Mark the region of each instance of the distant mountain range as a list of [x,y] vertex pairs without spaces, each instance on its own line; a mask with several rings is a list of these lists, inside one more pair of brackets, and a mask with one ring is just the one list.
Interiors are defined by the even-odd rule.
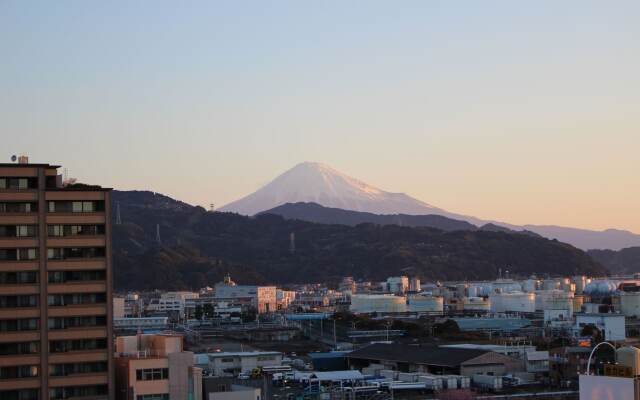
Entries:
[[[288,203],[315,203],[326,207],[382,215],[382,220],[390,220],[389,215],[442,216],[459,222],[463,221],[473,225],[477,228],[489,224],[496,227],[500,226],[513,230],[527,230],[549,238],[568,243],[582,249],[610,249],[617,250],[628,247],[640,246],[640,235],[627,231],[610,229],[601,231],[555,226],[531,225],[519,226],[502,222],[484,220],[476,217],[453,213],[413,198],[403,193],[387,192],[344,174],[326,165],[320,163],[304,162],[285,172],[263,187],[249,195],[222,207],[220,211],[234,212],[244,215],[254,215]],[[313,220],[313,216],[298,219]],[[422,226],[416,219],[415,225]]]
[[534,273],[553,276],[569,274],[605,275],[607,270],[580,250],[561,242],[516,233],[462,229],[452,229],[465,222],[441,220],[437,223],[447,223],[448,231],[426,227],[413,227],[365,223],[354,226],[315,223],[268,214],[249,217],[231,213],[207,211],[156,193],[141,191],[113,191],[113,207],[119,207],[122,223],[114,225],[113,238],[115,287],[119,290],[138,289],[174,289],[197,288],[218,282],[228,270],[240,283],[265,283],[336,282],[343,276],[353,276],[358,279],[381,280],[393,275],[408,274],[428,280],[492,279],[497,277],[498,269],[509,270],[513,275],[528,276]]
[[607,268],[614,274],[623,274],[640,273],[640,247],[630,247],[618,251],[610,250],[589,250],[587,253],[596,261],[600,263]]
[[475,231],[486,231],[525,234],[541,236],[529,231],[515,231],[505,227],[489,223],[478,227],[468,222],[454,219],[435,214],[427,215],[417,215],[399,214],[383,215],[325,207],[315,203],[288,203],[257,214],[273,214],[281,216],[287,219],[294,219],[324,224],[333,224],[355,226],[359,224],[370,223],[380,225],[394,225],[412,227],[428,227],[442,230],[447,232],[464,230]]

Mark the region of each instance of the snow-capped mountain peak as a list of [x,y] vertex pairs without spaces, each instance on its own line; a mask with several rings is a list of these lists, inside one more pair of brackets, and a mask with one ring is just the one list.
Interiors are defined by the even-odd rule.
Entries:
[[401,213],[418,215],[423,214],[440,213],[444,211],[402,193],[387,192],[358,180],[332,168],[328,165],[316,162],[304,162],[295,166],[252,194],[222,207],[220,211],[230,211],[248,215],[252,215],[286,203],[303,202],[314,202],[324,206],[383,214]]

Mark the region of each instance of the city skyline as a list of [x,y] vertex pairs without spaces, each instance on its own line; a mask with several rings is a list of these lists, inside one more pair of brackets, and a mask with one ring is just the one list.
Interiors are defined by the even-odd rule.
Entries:
[[13,138],[1,155],[7,163],[11,154],[28,154],[33,162],[59,162],[82,182],[96,182],[119,189],[153,190],[193,204],[221,206],[249,194],[301,161],[319,161],[384,190],[404,193],[449,211],[517,224],[550,224],[593,229],[617,228],[640,232],[638,169],[639,115],[640,30],[636,23],[640,5],[624,1],[615,8],[592,2],[547,3],[548,7],[498,2],[457,6],[439,3],[404,3],[403,8],[368,2],[367,8],[336,3],[317,5],[255,4],[250,8],[224,3],[178,8],[155,2],[152,16],[145,5],[67,3],[65,8],[46,3],[4,2],[0,7],[0,46],[6,59],[0,66],[0,132]]

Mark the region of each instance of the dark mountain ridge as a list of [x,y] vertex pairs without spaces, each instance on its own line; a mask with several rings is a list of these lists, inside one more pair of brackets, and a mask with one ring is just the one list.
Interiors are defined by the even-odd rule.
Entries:
[[[284,218],[276,215],[243,216],[231,213],[211,212],[151,192],[113,191],[113,206],[120,209],[122,223],[113,227],[116,289],[169,289],[196,288],[216,283],[229,270],[240,283],[275,283],[330,282],[352,275],[358,279],[379,280],[402,273],[409,273],[426,280],[491,279],[496,277],[499,268],[507,268],[515,275],[527,276],[533,273],[554,275],[573,274],[604,275],[607,271],[583,252],[571,246],[557,241],[506,232],[457,230],[448,232],[428,227],[405,227],[394,225],[361,224],[354,226],[314,223]],[[290,234],[295,234],[295,249],[291,248]],[[158,226],[160,235],[160,243],[155,239]]]

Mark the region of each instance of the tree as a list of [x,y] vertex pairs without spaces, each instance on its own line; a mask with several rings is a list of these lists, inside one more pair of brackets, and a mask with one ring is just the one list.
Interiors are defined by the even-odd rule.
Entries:
[[194,313],[194,317],[199,321],[201,321],[203,317],[203,309],[201,305],[196,305]]
[[208,318],[212,318],[214,314],[214,308],[212,304],[208,303],[204,305],[203,310],[204,315]]

